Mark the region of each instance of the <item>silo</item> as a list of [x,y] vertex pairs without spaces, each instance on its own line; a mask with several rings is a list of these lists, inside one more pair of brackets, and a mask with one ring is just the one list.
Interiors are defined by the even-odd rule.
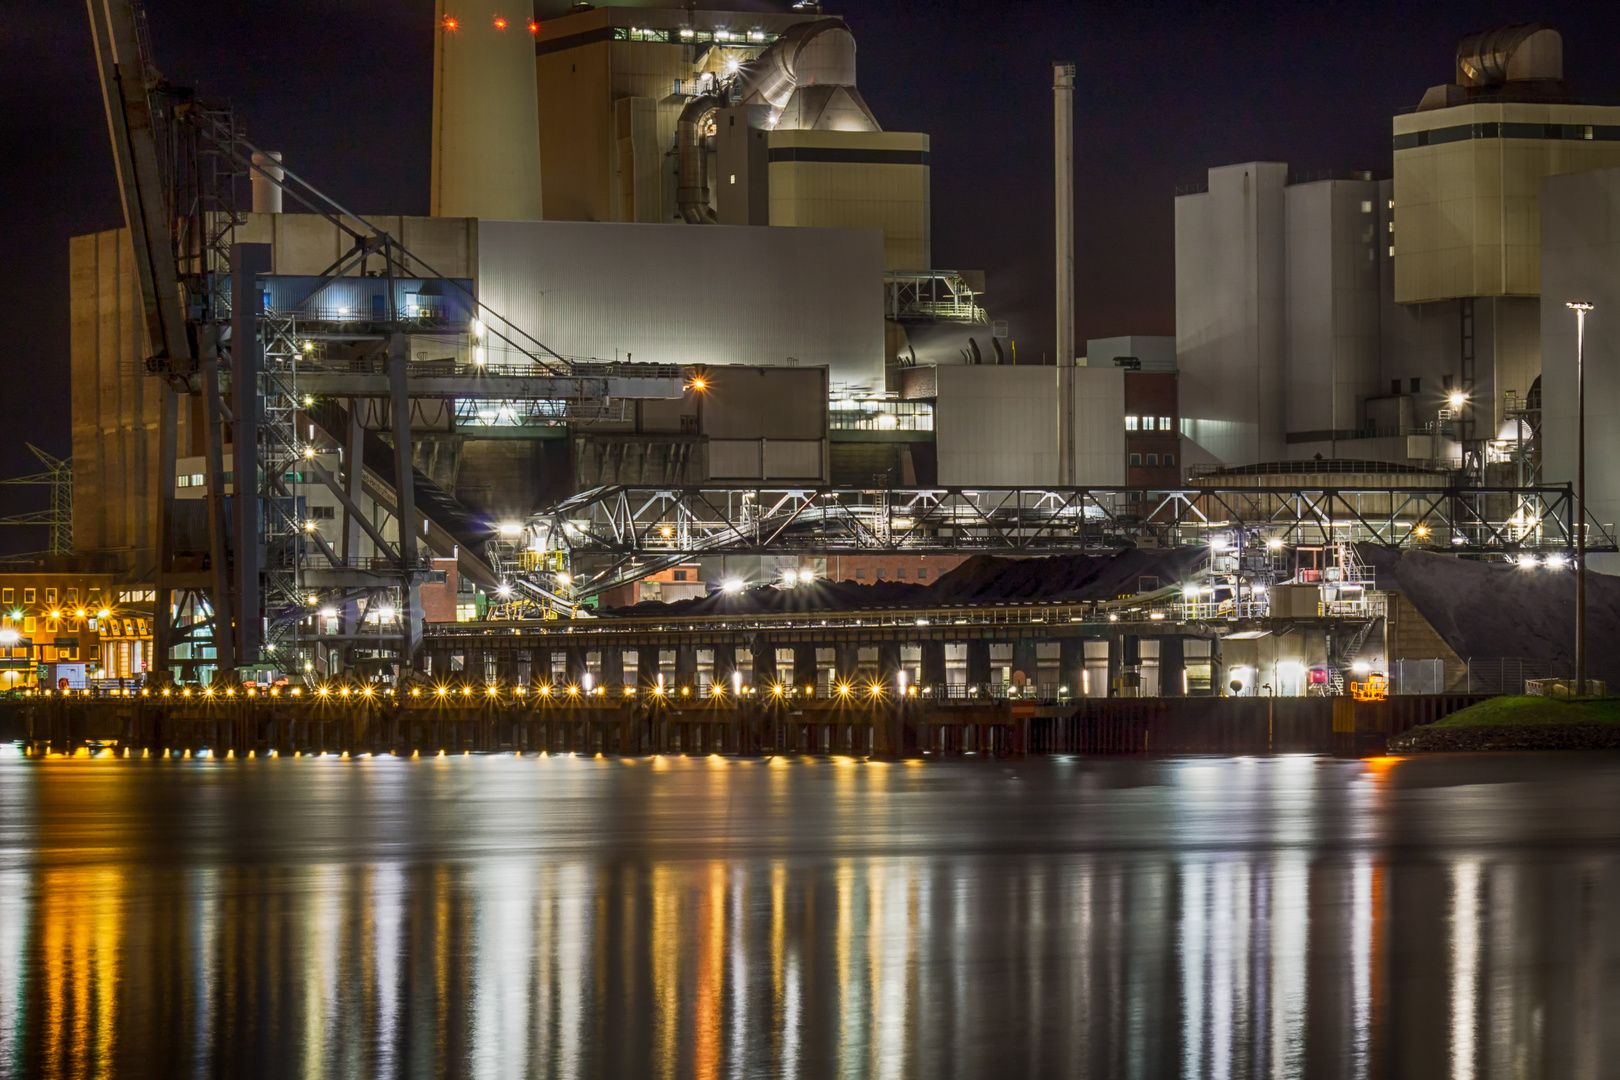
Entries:
[[432,212],[435,216],[475,217],[494,220],[540,220],[542,211],[535,40],[531,0],[437,0],[433,115]]

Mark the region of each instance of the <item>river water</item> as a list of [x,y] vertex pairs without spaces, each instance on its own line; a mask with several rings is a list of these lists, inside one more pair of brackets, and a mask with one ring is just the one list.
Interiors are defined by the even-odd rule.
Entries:
[[1354,760],[1314,757],[906,762],[804,759],[511,757],[205,760],[22,758],[8,746],[0,759],[0,1076],[8,1077],[1251,1077],[1600,1077],[1620,1071],[1620,755],[1540,755]]

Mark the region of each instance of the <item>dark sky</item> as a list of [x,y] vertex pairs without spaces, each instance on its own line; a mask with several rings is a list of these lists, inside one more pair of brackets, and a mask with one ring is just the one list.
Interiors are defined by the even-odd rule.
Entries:
[[[1052,349],[1051,60],[1076,62],[1078,338],[1173,331],[1173,198],[1177,187],[1198,183],[1207,167],[1255,159],[1283,160],[1303,171],[1390,169],[1390,115],[1417,102],[1427,86],[1450,80],[1456,40],[1473,29],[1540,19],[1564,31],[1566,73],[1577,94],[1605,103],[1617,98],[1620,5],[1613,0],[1411,0],[1224,3],[1166,0],[1096,3],[1003,0],[973,4],[848,0],[826,8],[849,19],[859,43],[861,90],[886,129],[925,131],[933,136],[933,246],[935,266],[988,270],[992,313],[1009,320],[1022,360]],[[290,164],[346,204],[363,211],[427,213],[434,0],[147,0],[158,62],[171,79],[233,103],[253,142],[282,150]],[[0,209],[0,316],[6,329],[0,364],[9,421],[0,440],[0,475],[33,470],[24,440],[64,455],[69,449],[67,243],[69,236],[122,224],[82,0],[0,0]],[[14,496],[0,498],[0,515],[21,508]]]

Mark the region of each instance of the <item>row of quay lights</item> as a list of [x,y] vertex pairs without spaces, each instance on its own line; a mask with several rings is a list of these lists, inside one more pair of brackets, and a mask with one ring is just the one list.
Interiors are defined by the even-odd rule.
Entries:
[[[325,699],[335,696],[346,699],[371,700],[380,695],[398,698],[398,690],[371,686],[334,688],[323,683],[314,689],[313,696]],[[238,697],[238,688],[229,686],[220,691],[209,685],[200,689],[182,688],[177,693],[171,688],[163,688],[156,696],[209,699]],[[856,695],[863,690],[872,698],[886,696],[886,687],[873,681],[861,687],[844,681],[834,686],[834,691],[840,698]],[[469,698],[475,695],[474,687],[463,686],[457,689],[439,683],[433,688],[432,696],[440,699]],[[606,686],[593,688],[570,684],[562,690],[566,697],[606,697]],[[799,694],[810,696],[814,694],[813,687],[796,688],[782,683],[770,685],[770,697],[784,698]],[[281,686],[265,689],[243,688],[240,696],[278,698],[284,696]],[[25,690],[25,696],[74,696],[75,690]],[[111,696],[154,696],[150,689],[105,691]],[[536,696],[549,699],[555,690],[549,683],[533,688]],[[503,689],[494,683],[483,688],[485,698],[499,698]],[[708,688],[712,697],[723,697],[727,691],[721,683],[714,683]],[[751,696],[756,690],[751,686],[736,686],[732,692],[739,696]],[[646,692],[659,699],[670,695],[664,687],[657,686]],[[284,695],[290,699],[303,696],[303,687],[290,687]],[[526,696],[529,688],[518,686],[511,690],[518,699]],[[103,692],[86,689],[77,692],[81,697],[95,696]],[[410,689],[409,696],[419,699],[424,691],[418,687]],[[625,686],[622,694],[627,697],[636,695],[636,688]],[[679,696],[690,696],[692,687],[681,686]],[[918,686],[907,687],[907,693],[913,697],[920,691]]]

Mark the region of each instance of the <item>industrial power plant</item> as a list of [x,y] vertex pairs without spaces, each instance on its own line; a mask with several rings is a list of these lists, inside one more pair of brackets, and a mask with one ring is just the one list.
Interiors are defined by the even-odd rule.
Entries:
[[[1578,380],[1584,377],[1590,457],[1620,462],[1614,341],[1596,320],[1583,337],[1567,300],[1614,310],[1616,236],[1589,223],[1620,218],[1620,107],[1582,104],[1565,85],[1559,32],[1540,23],[1468,35],[1457,48],[1453,75],[1392,119],[1390,159],[1371,170],[1302,178],[1281,161],[1215,165],[1201,190],[1175,195],[1176,334],[1075,338],[1074,65],[1052,63],[1056,363],[1021,359],[985,274],[934,248],[929,133],[888,130],[859,87],[858,26],[810,0],[753,9],[578,4],[543,22],[484,0],[438,0],[434,46],[430,217],[339,204],[246,117],[169,83],[137,3],[91,0],[91,20],[126,227],[71,240],[73,427],[72,543],[18,602],[7,587],[8,685],[139,686],[145,694],[261,689],[560,694],[663,715],[754,695],[834,703],[853,692],[974,704],[973,733],[864,734],[835,725],[795,736],[803,747],[1006,746],[989,715],[1066,718],[1087,698],[1359,696],[1493,689],[1613,663],[1550,630],[1491,654],[1456,613],[1464,596],[1497,592],[1538,611],[1564,605],[1576,570],[1613,568],[1620,469],[1598,469],[1577,489]],[[743,746],[697,719],[680,746]]]

